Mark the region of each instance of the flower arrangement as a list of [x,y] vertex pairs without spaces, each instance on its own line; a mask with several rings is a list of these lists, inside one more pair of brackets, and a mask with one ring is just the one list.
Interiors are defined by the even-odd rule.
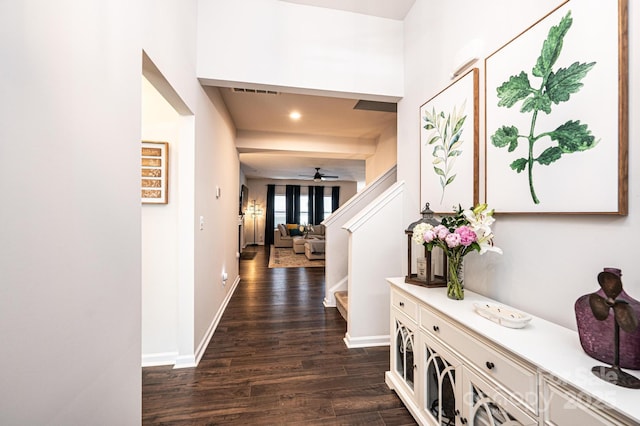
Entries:
[[442,249],[448,260],[448,281],[447,286],[448,296],[455,299],[464,299],[463,283],[460,277],[463,257],[473,251],[478,251],[481,255],[489,251],[496,252],[502,254],[502,250],[492,244],[494,236],[491,230],[491,226],[495,221],[493,216],[494,210],[489,210],[487,204],[479,204],[469,209],[464,209],[459,205],[454,211],[454,215],[445,217],[441,221],[439,225],[434,226],[427,223],[419,223],[413,230],[413,240],[417,243],[425,246],[430,252],[435,246]]
[[302,235],[306,238],[310,232],[314,232],[314,230],[313,225],[309,224],[302,224],[299,226],[299,230]]

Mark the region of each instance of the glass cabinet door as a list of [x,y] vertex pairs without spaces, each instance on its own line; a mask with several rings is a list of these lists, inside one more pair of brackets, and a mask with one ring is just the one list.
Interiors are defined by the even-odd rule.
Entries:
[[465,406],[466,406],[465,414],[461,421],[464,424],[494,426],[531,426],[539,424],[530,417],[507,397],[497,390],[491,385],[469,370],[465,370],[464,391]]
[[424,358],[423,362],[425,375],[424,380],[425,385],[424,406],[425,411],[440,425],[452,426],[456,424],[456,417],[459,413],[456,403],[456,397],[459,393],[460,367],[460,361],[455,357],[425,337],[424,350]]
[[414,370],[415,366],[414,357],[414,333],[404,322],[397,318],[395,318],[395,334],[394,338],[395,342],[395,371],[404,381],[413,392],[414,389]]

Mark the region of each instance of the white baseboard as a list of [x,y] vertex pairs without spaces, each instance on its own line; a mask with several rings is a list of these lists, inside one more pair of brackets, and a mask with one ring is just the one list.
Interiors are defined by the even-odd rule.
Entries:
[[171,352],[152,354],[147,354],[142,356],[142,367],[146,367],[166,365],[173,365],[175,369],[196,367],[201,359],[226,308],[231,297],[240,281],[239,275],[235,280],[230,290],[227,294],[201,342],[194,354],[190,354],[179,356],[178,352]]
[[196,349],[193,361],[195,365],[185,365],[184,367],[180,367],[176,364],[174,368],[195,367],[200,361],[212,337],[226,308],[240,281],[240,276],[237,276],[221,305],[218,311],[214,317],[205,335]]
[[142,367],[148,367],[168,365],[174,365],[178,356],[178,351],[174,352],[157,353],[149,354],[143,354],[141,364]]
[[175,369],[186,368],[192,368],[197,366],[197,363],[194,355],[185,355],[177,357],[173,368]]
[[376,347],[377,346],[390,346],[390,335],[370,336],[352,338],[347,331],[343,340],[348,348]]
[[348,290],[348,275],[347,275],[337,283],[327,290],[324,298],[323,303],[325,307],[336,307],[336,300],[334,295],[336,291]]

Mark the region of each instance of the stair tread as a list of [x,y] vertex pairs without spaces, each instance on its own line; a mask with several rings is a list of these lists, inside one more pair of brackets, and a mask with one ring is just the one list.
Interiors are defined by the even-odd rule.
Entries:
[[336,300],[344,301],[346,303],[348,300],[348,295],[347,291],[341,291],[334,293]]
[[346,322],[347,320],[348,306],[348,296],[347,291],[339,291],[334,293],[334,295],[336,299],[336,306],[338,310],[345,320]]

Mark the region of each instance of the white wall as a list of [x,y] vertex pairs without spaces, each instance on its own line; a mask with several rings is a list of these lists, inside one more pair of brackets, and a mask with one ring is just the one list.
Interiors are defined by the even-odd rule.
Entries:
[[200,0],[198,11],[198,77],[211,84],[231,85],[231,81],[300,89],[299,93],[320,90],[325,97],[333,92],[364,94],[361,99],[397,100],[403,95],[402,66],[402,22],[357,14],[272,0],[238,0],[230,1]]
[[0,132],[0,322],[2,378],[0,382],[0,425],[55,424],[75,425],[93,423],[117,425],[139,424],[141,416],[140,331],[141,300],[140,291],[140,90],[141,37],[140,32],[140,2],[133,0],[54,2],[30,0],[0,3],[0,49],[3,59],[0,82],[2,123]]
[[[187,141],[178,162],[193,178],[181,182],[180,231],[184,238],[179,247],[180,312],[178,346],[185,356],[193,360],[227,299],[230,285],[224,290],[217,279],[224,265],[232,283],[237,278],[236,239],[221,238],[210,229],[194,238],[196,199],[200,214],[212,223],[226,223],[237,213],[238,159],[233,146],[233,131],[228,120],[215,119],[225,111],[218,101],[214,106],[195,78],[195,33],[196,1],[93,1],[54,3],[29,0],[0,3],[0,20],[3,30],[0,46],[5,61],[0,86],[3,96],[0,152],[1,238],[0,334],[3,344],[0,360],[5,367],[0,388],[0,424],[84,424],[91,418],[102,424],[139,424],[141,417],[141,214],[140,197],[141,69],[143,47],[155,65],[181,114],[196,113],[197,117],[181,117],[181,141]],[[217,183],[224,191],[215,206],[199,200],[211,198]],[[195,163],[195,150],[206,157]]]
[[[151,57],[181,101],[194,111],[196,101],[199,91],[199,85],[195,84],[194,78],[196,63],[196,40],[197,0],[144,0],[144,23],[143,44],[145,52]],[[182,115],[188,112],[177,109]]]
[[[640,298],[640,265],[637,261],[633,236],[640,235],[640,190],[636,184],[640,167],[640,158],[633,142],[640,136],[640,123],[634,120],[640,101],[638,50],[640,17],[637,2],[629,1],[629,122],[629,215],[625,217],[604,216],[514,215],[498,215],[495,226],[496,244],[504,250],[504,255],[469,255],[465,261],[465,283],[468,288],[575,330],[574,302],[579,296],[599,289],[596,276],[606,265],[623,269],[623,283],[627,292],[636,298]],[[419,127],[419,106],[450,83],[449,75],[470,45],[475,45],[483,58],[521,32],[561,2],[532,0],[513,2],[505,0],[478,2],[471,0],[459,0],[446,2],[416,2],[405,20],[405,97],[398,105],[398,179],[407,181],[410,208],[404,215],[407,224],[419,217]],[[425,45],[430,47],[429,55],[425,54]],[[481,145],[485,139],[481,127]]]
[[[198,219],[202,216],[204,220],[204,226],[201,230],[197,221],[195,231],[195,286],[194,290],[195,322],[194,332],[197,356],[201,356],[205,348],[206,340],[210,338],[214,327],[219,320],[234,284],[239,278],[237,253],[239,180],[239,158],[233,142],[235,130],[217,89],[207,89],[199,88],[196,119],[196,138],[195,157],[196,161],[195,214]],[[221,278],[224,271],[228,274],[228,280],[224,283]],[[216,187],[220,187],[220,198],[216,197]]]
[[[346,223],[342,227],[349,232],[349,268],[348,288],[349,300],[347,326],[347,332],[344,340],[348,347],[389,345],[389,324],[390,294],[389,285],[385,278],[399,276],[402,268],[402,261],[405,256],[401,248],[404,238],[404,227],[401,221],[405,194],[403,182],[396,182]],[[381,242],[380,235],[384,236]]]
[[178,190],[179,176],[178,171],[181,130],[179,114],[143,76],[142,85],[142,140],[149,141],[168,142],[168,194],[169,200],[168,204],[142,204],[142,214],[142,365],[173,364],[177,356],[178,314],[178,249],[179,245],[178,228],[178,218],[180,194]]
[[366,159],[365,178],[366,184],[369,184],[396,164],[397,154],[397,123],[395,123],[391,126],[386,128],[379,137],[376,146],[376,150],[374,155]]
[[[178,272],[177,367],[194,366],[202,355],[238,279],[237,244],[237,217],[239,189],[239,159],[234,145],[235,129],[216,90],[205,90],[198,82],[195,69],[197,1],[168,0],[154,1],[147,0],[146,6],[145,51],[160,75],[158,79],[166,92],[162,92],[176,110],[182,114],[180,142],[178,196],[178,231],[180,239],[177,249]],[[228,280],[222,283],[222,272],[227,272]],[[216,199],[216,187],[220,188],[220,197]],[[200,230],[200,217],[205,224]]]

